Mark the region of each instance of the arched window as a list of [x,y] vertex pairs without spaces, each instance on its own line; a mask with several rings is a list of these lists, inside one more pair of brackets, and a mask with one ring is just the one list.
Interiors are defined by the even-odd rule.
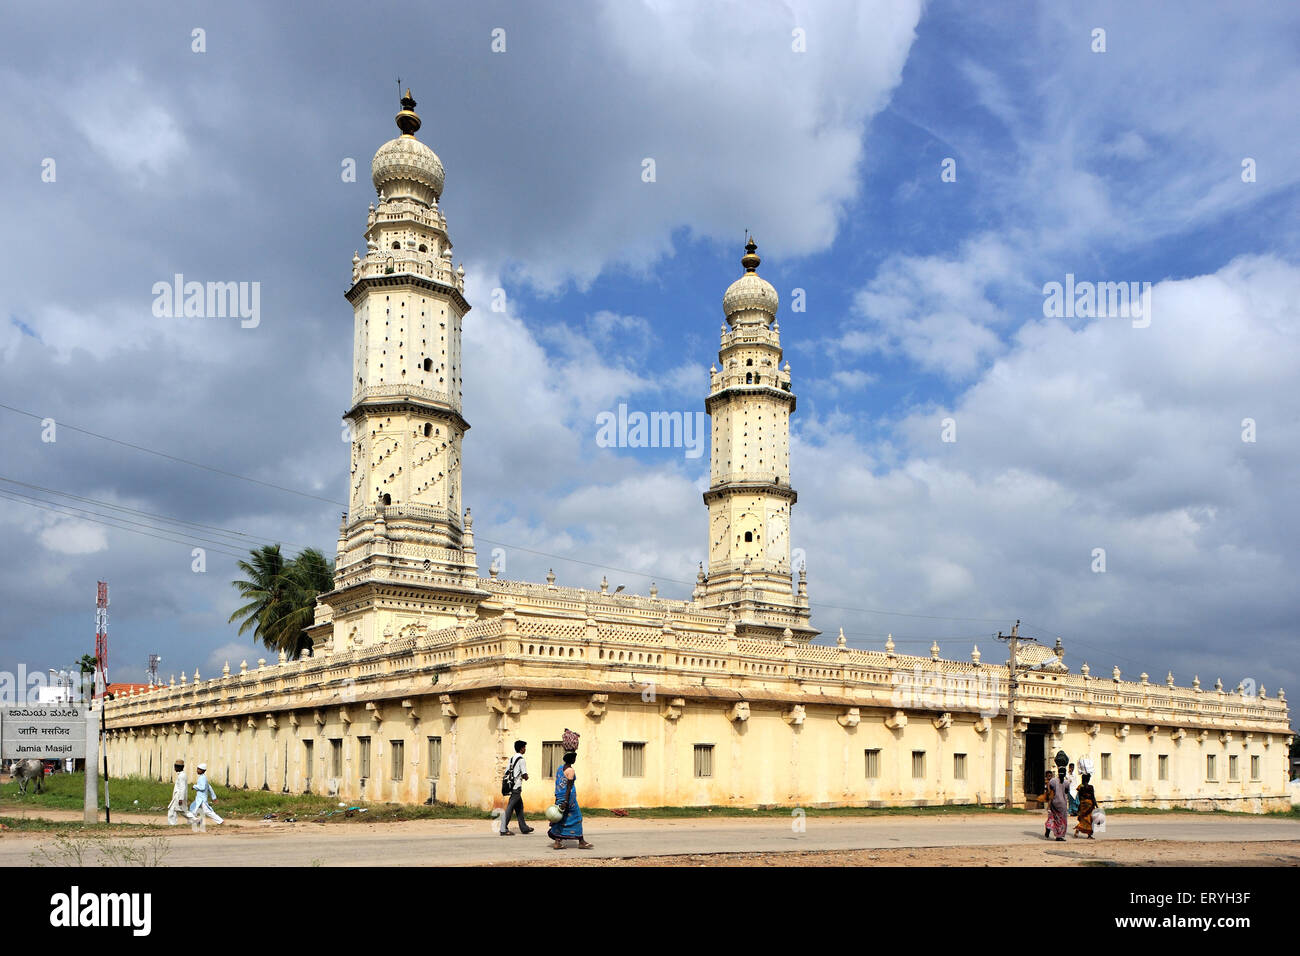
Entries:
[[418,252],[424,253],[428,251],[426,244],[420,244],[418,248]]
[[744,535],[744,541],[747,543],[751,543],[753,540],[753,531],[746,531]]
[[746,384],[753,384],[753,373],[746,373]]
[[391,248],[394,250],[400,250],[401,246],[399,241],[393,241]]
[[386,507],[391,505],[391,495],[386,493],[381,496],[381,504]]
[[752,366],[753,364],[753,359],[751,358],[746,360],[746,366]]
[[432,425],[429,423],[425,423],[423,427],[423,433],[425,437],[430,437],[432,433]]
[[431,371],[433,366],[432,359],[426,358],[423,363],[423,369],[426,371]]

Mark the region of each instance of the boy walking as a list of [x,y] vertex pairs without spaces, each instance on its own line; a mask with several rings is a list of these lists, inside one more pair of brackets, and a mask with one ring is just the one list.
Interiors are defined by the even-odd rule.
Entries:
[[210,804],[216,800],[215,793],[206,775],[206,764],[201,762],[197,765],[198,775],[193,786],[196,793],[195,799],[190,807],[190,812],[193,818],[192,829],[197,829],[200,824],[206,826],[205,817],[213,819],[218,825],[225,821],[214,811]]
[[507,772],[511,778],[511,793],[502,817],[500,835],[515,835],[509,829],[509,822],[512,812],[517,815],[519,832],[525,834],[532,833],[534,828],[527,825],[524,816],[522,800],[522,782],[528,779],[525,756],[526,742],[522,740],[516,740],[514,744],[515,754],[511,759]]

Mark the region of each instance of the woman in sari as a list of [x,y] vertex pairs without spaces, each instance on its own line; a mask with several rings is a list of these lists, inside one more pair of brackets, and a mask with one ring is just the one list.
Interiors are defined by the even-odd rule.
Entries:
[[1090,839],[1094,838],[1093,831],[1093,812],[1097,805],[1095,792],[1090,782],[1090,774],[1084,773],[1081,778],[1081,784],[1077,790],[1079,805],[1076,824],[1074,828],[1074,835],[1077,839],[1081,834]]
[[1066,769],[1063,765],[1059,770],[1059,775],[1048,782],[1047,797],[1048,816],[1045,831],[1045,840],[1051,834],[1058,841],[1064,841],[1067,823],[1068,793],[1066,782]]
[[564,754],[563,763],[557,770],[555,777],[555,795],[556,805],[562,809],[561,819],[550,826],[548,836],[554,841],[553,848],[557,850],[564,849],[564,839],[578,839],[578,849],[589,849],[594,845],[584,840],[582,826],[582,816],[575,788],[576,774],[573,768],[576,758],[576,752],[571,751]]

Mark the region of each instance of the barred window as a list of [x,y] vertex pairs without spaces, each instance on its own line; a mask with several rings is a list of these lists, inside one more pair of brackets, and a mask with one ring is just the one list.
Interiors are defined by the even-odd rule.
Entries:
[[330,776],[337,778],[343,775],[343,741],[339,738],[330,739],[331,753]]
[[643,777],[645,762],[645,742],[624,742],[622,746],[623,770],[623,777]]
[[1142,777],[1141,759],[1141,755],[1131,754],[1129,761],[1129,768],[1130,780],[1135,781],[1141,781]]
[[713,777],[713,758],[714,744],[695,744],[694,749],[694,776],[698,778]]
[[563,746],[561,741],[543,741],[542,746],[542,758],[543,776],[552,780],[563,763]]
[[404,740],[390,740],[391,766],[391,780],[395,782],[403,780],[404,774]]
[[1100,774],[1102,780],[1111,780],[1111,753],[1101,753]]
[[1250,756],[1250,767],[1251,779],[1257,781],[1261,779],[1261,758],[1257,755]]
[[1158,779],[1162,781],[1169,781],[1169,756],[1163,754],[1158,756]]
[[865,752],[865,775],[867,779],[878,779],[880,776],[880,749],[867,749]]
[[958,781],[964,781],[967,777],[967,755],[963,753],[959,754],[954,754],[954,779]]
[[1206,778],[1208,782],[1217,782],[1217,764],[1216,755],[1211,754],[1206,756]]
[[313,772],[313,765],[314,741],[310,740],[304,740],[304,757],[305,777],[308,787],[310,788]]
[[923,779],[925,776],[925,757],[926,755],[924,751],[912,751],[912,777],[915,779]]
[[370,776],[371,738],[367,736],[363,736],[358,738],[360,777],[367,780]]
[[1228,760],[1229,776],[1229,781],[1235,781],[1239,780],[1239,759],[1237,755],[1230,755]]
[[440,736],[431,736],[427,738],[428,754],[428,766],[427,777],[431,779],[436,779],[440,778],[442,741]]

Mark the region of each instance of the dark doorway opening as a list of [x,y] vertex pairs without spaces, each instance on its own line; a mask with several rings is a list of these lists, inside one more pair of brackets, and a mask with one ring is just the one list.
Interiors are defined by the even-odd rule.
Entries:
[[1046,753],[1048,725],[1030,723],[1025,735],[1024,784],[1024,792],[1027,799],[1032,799],[1045,792],[1045,776],[1047,768]]

